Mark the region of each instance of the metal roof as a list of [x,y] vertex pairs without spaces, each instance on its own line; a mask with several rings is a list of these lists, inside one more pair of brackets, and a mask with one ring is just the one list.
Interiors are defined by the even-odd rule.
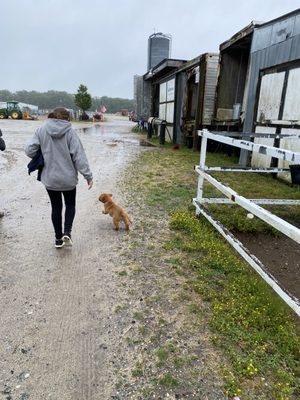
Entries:
[[147,80],[160,77],[166,75],[166,74],[178,69],[182,64],[186,63],[186,60],[172,59],[164,59],[158,64],[144,75],[144,80]]
[[266,26],[270,24],[275,24],[273,23],[278,22],[282,20],[298,14],[300,13],[300,8],[297,9],[293,11],[276,18],[267,22],[262,23],[261,25],[262,27]]
[[250,39],[251,35],[256,27],[260,26],[264,23],[255,21],[251,21],[248,25],[233,35],[231,38],[224,42],[219,45],[220,52],[223,51],[229,47],[236,45],[238,48],[238,44],[240,47],[242,43],[246,41],[251,43]]

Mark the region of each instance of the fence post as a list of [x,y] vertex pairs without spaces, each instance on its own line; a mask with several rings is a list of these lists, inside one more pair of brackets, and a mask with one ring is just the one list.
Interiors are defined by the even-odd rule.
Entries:
[[165,137],[166,125],[166,121],[162,121],[161,123],[160,130],[160,144],[164,145],[165,143]]
[[152,138],[153,132],[153,130],[152,119],[151,122],[149,118],[148,122],[147,133],[147,137],[148,139]]
[[[204,131],[199,131],[202,132],[202,135],[200,157],[199,167],[204,170],[205,166],[206,158],[207,142],[207,138],[204,135]],[[197,199],[202,199],[203,195],[203,189],[204,179],[202,175],[200,173],[199,175],[198,182]]]

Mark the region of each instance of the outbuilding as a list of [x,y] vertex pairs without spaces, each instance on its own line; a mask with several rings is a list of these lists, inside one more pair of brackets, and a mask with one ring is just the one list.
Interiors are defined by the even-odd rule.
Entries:
[[[263,24],[254,28],[250,56],[248,88],[246,97],[245,118],[243,132],[244,138],[249,138],[251,133],[264,134],[269,134],[270,138],[255,138],[255,142],[300,152],[300,141],[298,137],[286,139],[283,135],[300,135],[300,99],[299,95],[300,89],[300,8],[290,13]],[[271,158],[263,157],[259,155],[253,155],[251,160],[252,166],[263,167],[276,166]],[[246,165],[249,160],[249,152],[243,151],[240,158],[241,164]],[[284,161],[279,161],[278,167],[286,167],[289,165]],[[289,173],[280,173],[280,177],[289,180]]]
[[214,113],[215,95],[217,80],[219,55],[214,53],[205,53],[189,61],[168,59],[164,60],[144,76],[144,82],[151,82],[152,90],[152,106],[151,108],[152,116],[162,121],[166,121],[166,139],[175,143],[186,144],[190,147],[197,144],[197,130],[211,126]]
[[214,130],[242,131],[246,105],[245,102],[247,94],[250,62],[250,53],[254,29],[261,24],[253,21],[235,34],[229,39],[224,42],[219,46],[220,52],[220,60],[215,107],[214,122]]

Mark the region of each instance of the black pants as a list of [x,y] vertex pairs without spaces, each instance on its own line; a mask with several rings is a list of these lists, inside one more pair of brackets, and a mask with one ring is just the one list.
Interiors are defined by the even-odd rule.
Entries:
[[56,239],[61,239],[63,235],[62,226],[62,216],[63,202],[62,197],[64,198],[65,206],[64,234],[65,232],[71,233],[73,222],[75,215],[76,193],[76,187],[72,190],[68,191],[59,191],[47,190],[48,194],[50,198],[52,209],[51,217],[55,232]]

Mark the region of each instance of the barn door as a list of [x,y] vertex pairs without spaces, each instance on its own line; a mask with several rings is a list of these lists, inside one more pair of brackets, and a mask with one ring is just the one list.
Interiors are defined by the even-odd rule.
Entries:
[[273,121],[279,119],[279,114],[280,110],[283,91],[285,77],[286,71],[282,71],[263,75],[261,81],[259,97],[258,105],[257,109],[256,122],[260,123],[264,123],[267,121]]
[[[285,78],[285,71],[281,72],[277,72],[265,74],[261,78],[260,90],[259,94],[256,118],[256,123],[263,124],[269,121],[278,120],[280,111]],[[271,157],[261,155],[258,153],[253,153],[251,162],[252,166],[261,167],[270,167],[271,163]],[[276,133],[276,127],[260,126],[256,126],[255,133],[268,133],[272,134]],[[272,146],[274,145],[274,139],[256,138],[254,143],[257,143]]]
[[[291,123],[300,126],[300,70],[299,61],[283,66],[279,66],[277,70],[275,68],[262,72],[260,81],[255,120],[256,124],[255,133],[278,133],[299,134],[299,129],[295,128],[289,128]],[[300,147],[299,140],[285,139],[276,139],[256,138],[254,142],[278,147],[295,151],[299,151]],[[257,154],[252,157],[252,166],[267,167],[271,166],[271,158]],[[279,167],[288,167],[287,162],[279,161]],[[283,178],[287,178],[282,174],[279,175]]]

